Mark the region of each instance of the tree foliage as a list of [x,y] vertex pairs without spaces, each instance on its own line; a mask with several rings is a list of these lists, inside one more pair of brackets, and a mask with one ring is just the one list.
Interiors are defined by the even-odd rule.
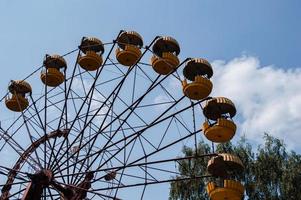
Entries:
[[[242,138],[237,144],[227,143],[222,145],[218,145],[216,149],[217,153],[227,152],[239,156],[245,167],[244,172],[240,178],[245,187],[245,199],[260,200],[264,199],[277,200],[300,199],[301,193],[301,156],[292,151],[288,152],[284,143],[280,140],[265,133],[264,139],[265,139],[264,145],[259,145],[255,151],[245,138]],[[194,179],[190,181],[176,181],[171,183],[170,194],[170,200],[202,200],[209,199],[206,193],[206,183],[208,179]],[[207,174],[206,169],[208,158],[199,158],[197,159],[183,160],[179,163],[178,168],[180,175],[174,178],[188,177],[186,176],[201,176]],[[209,145],[201,141],[198,146],[197,151],[193,149],[186,147],[183,148],[183,154],[187,156],[207,154],[211,152]]]

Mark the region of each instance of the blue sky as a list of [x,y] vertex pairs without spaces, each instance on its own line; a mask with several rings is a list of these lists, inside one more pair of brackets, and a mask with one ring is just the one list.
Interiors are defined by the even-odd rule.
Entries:
[[0,4],[0,22],[1,26],[0,39],[0,58],[1,66],[0,91],[5,92],[8,81],[12,79],[20,79],[41,65],[44,54],[57,53],[62,54],[76,48],[83,36],[97,36],[103,41],[111,41],[121,29],[130,30],[135,30],[143,36],[146,44],[157,35],[170,35],[176,38],[181,46],[180,58],[193,57],[202,57],[212,61],[217,60],[230,61],[235,58],[245,55],[255,57],[260,63],[259,67],[270,66],[286,70],[299,69],[301,65],[299,57],[301,50],[301,29],[299,20],[301,16],[300,10],[301,2],[297,0],[282,1],[278,0],[254,0],[250,1],[230,0],[225,1],[215,0],[192,0],[188,1],[160,0],[101,1],[97,0],[82,1],[78,0],[68,1],[59,0],[47,1],[30,0],[26,1],[2,0]]
[[[33,66],[39,63],[41,57],[48,52],[64,52],[75,47],[83,35],[96,35],[104,40],[109,40],[117,34],[120,29],[132,29],[138,31],[148,41],[156,35],[162,34],[175,36],[182,46],[182,56],[202,56],[210,60],[220,59],[227,60],[245,53],[259,57],[264,66],[272,64],[282,67],[300,67],[300,62],[297,58],[300,53],[301,43],[301,30],[299,22],[301,15],[299,10],[301,2],[297,0],[282,1],[278,0],[259,0],[247,1],[231,0],[227,1],[213,0],[200,0],[180,1],[170,0],[162,1],[158,0],[102,1],[95,0],[83,1],[76,0],[70,1],[59,0],[47,1],[30,0],[25,2],[12,0],[1,0],[0,5],[1,41],[1,60],[2,66],[7,65],[29,72]],[[6,52],[11,52],[17,50],[18,54],[18,62],[11,63],[12,59]]]
[[[301,119],[300,110],[301,95],[299,83],[301,63],[299,57],[301,53],[301,28],[300,24],[301,14],[301,0],[254,0],[250,1],[232,0],[189,0],[185,1],[175,0],[124,0],[114,1],[88,0],[84,1],[76,0],[69,1],[63,0],[42,1],[34,0],[21,1],[11,0],[0,0],[0,70],[0,94],[5,94],[8,82],[12,79],[21,79],[41,65],[44,55],[56,53],[62,54],[74,49],[78,46],[80,39],[84,36],[96,36],[105,42],[110,41],[116,36],[121,29],[138,31],[143,37],[146,44],[157,35],[170,35],[177,39],[181,46],[180,58],[193,57],[203,57],[214,63],[217,74],[216,79],[217,84],[216,93],[233,97],[240,107],[239,118],[242,133],[249,130],[256,132],[250,139],[254,140],[261,135],[264,128],[280,138],[288,138],[289,146],[297,151],[301,150],[297,145],[297,130],[301,128],[299,124],[292,125],[290,130],[287,124]],[[236,90],[223,89],[224,82],[217,80],[226,80],[227,84]],[[246,82],[254,81],[253,76],[257,76],[256,83],[250,85]],[[290,135],[281,135],[284,130],[289,130]],[[284,116],[278,119],[274,116]],[[266,116],[264,113],[272,113]],[[242,87],[233,87],[238,85]]]

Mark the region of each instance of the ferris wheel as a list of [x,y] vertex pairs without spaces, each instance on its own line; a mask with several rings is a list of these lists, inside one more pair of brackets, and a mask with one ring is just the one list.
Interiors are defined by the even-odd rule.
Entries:
[[[188,58],[180,61],[180,46],[174,38],[157,36],[146,46],[142,37],[135,31],[121,31],[113,41],[105,43],[95,37],[83,37],[77,49],[62,55],[46,55],[41,66],[23,80],[13,80],[9,84],[7,93],[2,100],[6,108],[8,120],[2,120],[0,126],[0,178],[1,200],[16,199],[28,200],[49,199],[79,200],[90,199],[151,199],[154,194],[151,188],[169,182],[213,177],[224,181],[220,184],[209,181],[207,189],[211,199],[216,200],[221,198],[242,199],[244,189],[239,181],[233,180],[231,171],[243,171],[243,166],[239,158],[233,155],[212,153],[190,157],[180,157],[183,145],[197,147],[198,140],[204,136],[212,142],[223,143],[231,140],[235,133],[236,126],[232,119],[236,112],[234,104],[225,97],[209,97],[213,87],[210,79],[214,74],[209,62],[201,58]],[[208,173],[203,176],[187,176],[176,180],[178,161],[186,159],[196,159],[200,157],[209,157]]]

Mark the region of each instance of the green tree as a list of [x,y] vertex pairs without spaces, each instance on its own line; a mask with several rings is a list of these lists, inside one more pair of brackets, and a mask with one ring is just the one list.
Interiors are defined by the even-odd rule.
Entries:
[[[194,180],[180,181],[171,182],[170,199],[175,199],[196,200],[204,200],[209,199],[204,189],[206,186],[203,180],[197,179],[192,179]],[[181,160],[178,162],[179,166],[179,172],[182,176],[177,176],[176,178],[188,177],[202,175],[206,174],[206,168],[208,159],[205,158],[201,159],[197,159]],[[183,149],[184,156],[195,156],[196,154],[200,155],[209,154],[210,152],[210,148],[208,144],[205,144],[203,141],[198,144],[197,152],[194,150],[185,146]]]
[[[259,145],[255,151],[244,137],[236,144],[228,143],[221,145],[217,145],[216,152],[219,153],[226,152],[239,156],[245,167],[244,173],[239,177],[245,187],[245,199],[260,200],[264,199],[275,200],[296,200],[301,199],[301,156],[292,151],[293,152],[288,152],[284,143],[280,140],[265,133],[264,140],[265,140],[264,145]],[[206,183],[208,179],[196,179],[189,181],[180,181],[171,183],[170,194],[170,200],[199,200],[208,199],[206,192]],[[186,177],[190,175],[195,176],[201,176],[207,174],[206,169],[208,158],[198,158],[200,159],[181,160],[178,168],[181,175],[174,178]],[[210,153],[210,146],[202,141],[198,144],[197,153],[199,155]],[[191,156],[196,154],[195,150],[184,146],[183,151],[184,156]]]

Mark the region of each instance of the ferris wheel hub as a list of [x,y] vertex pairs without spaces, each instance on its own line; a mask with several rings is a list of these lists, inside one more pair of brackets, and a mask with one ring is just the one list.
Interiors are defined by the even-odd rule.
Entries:
[[31,181],[27,186],[24,194],[22,200],[36,200],[41,199],[42,193],[43,193],[43,189],[49,186],[53,180],[53,172],[49,169],[42,169],[42,170],[34,174],[28,174],[28,178],[29,177]]

